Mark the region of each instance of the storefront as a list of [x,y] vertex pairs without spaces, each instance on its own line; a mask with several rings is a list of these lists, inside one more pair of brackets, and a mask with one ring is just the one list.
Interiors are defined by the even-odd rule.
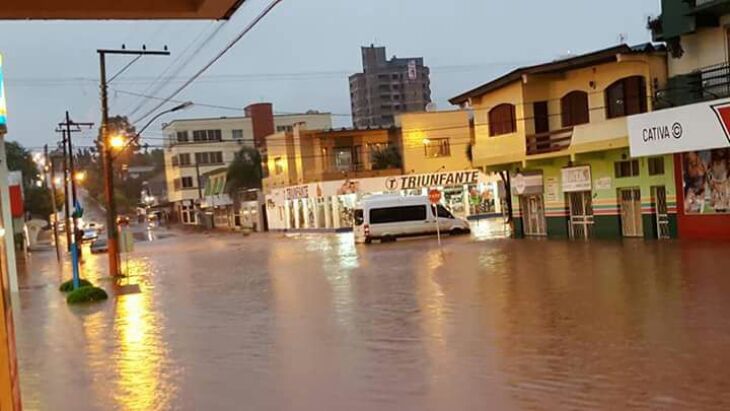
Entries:
[[313,183],[272,190],[266,197],[268,226],[272,230],[350,230],[353,222],[353,211],[360,199],[366,196],[380,194],[409,195],[426,195],[430,188],[437,188],[443,191],[442,203],[458,216],[469,218],[494,215],[501,212],[498,177],[485,174],[477,170],[460,171],[342,180]]
[[540,160],[527,169],[513,169],[511,173],[512,202],[516,236],[543,236],[574,239],[635,237],[652,238],[668,238],[676,236],[676,216],[675,195],[671,156],[661,156],[648,159],[630,159],[626,148],[596,152],[583,153],[577,156],[574,163],[566,157]]
[[673,153],[674,159],[674,177],[677,190],[678,214],[678,229],[680,238],[693,238],[730,239],[730,99],[721,99],[695,104],[648,113],[629,118],[629,133],[632,157],[639,158]]

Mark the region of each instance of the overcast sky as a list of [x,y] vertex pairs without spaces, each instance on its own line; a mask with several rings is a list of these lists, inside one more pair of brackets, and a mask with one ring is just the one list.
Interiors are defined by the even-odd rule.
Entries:
[[[616,45],[622,35],[632,44],[651,40],[645,24],[648,16],[659,14],[661,0],[451,0],[285,0],[202,78],[180,95],[177,99],[241,109],[251,102],[271,101],[276,112],[297,112],[312,109],[336,113],[335,125],[350,126],[347,74],[361,70],[360,46],[373,44],[386,46],[388,56],[423,56],[431,71],[432,95],[438,109],[449,109],[447,99],[516,67]],[[68,109],[76,122],[99,122],[98,48],[116,48],[125,43],[129,49],[146,43],[149,48],[170,47],[171,57],[144,57],[111,84],[111,113],[130,114],[144,99],[124,92],[167,96],[178,84],[204,64],[268,4],[269,0],[248,0],[229,22],[165,21],[145,22],[0,22],[0,51],[4,56],[8,117],[8,137],[34,149],[58,141],[53,129]],[[164,118],[168,121],[174,118],[241,115],[242,110],[196,107]],[[129,57],[111,57],[108,64],[110,75],[129,61]],[[160,126],[156,123],[147,134],[149,145],[160,144]],[[155,81],[165,70],[176,77],[161,90]],[[79,137],[79,145],[90,145],[95,131]],[[155,104],[152,100],[131,116],[134,120]]]

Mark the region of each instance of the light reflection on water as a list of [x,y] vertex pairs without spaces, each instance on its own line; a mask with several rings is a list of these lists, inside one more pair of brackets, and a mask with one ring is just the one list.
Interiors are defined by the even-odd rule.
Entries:
[[[726,245],[664,242],[473,241],[473,237],[445,238],[442,253],[431,238],[368,246],[354,245],[351,235],[259,235],[246,238],[192,235],[154,244],[134,254],[122,284],[140,284],[141,294],[120,295],[101,305],[70,309],[52,287],[24,290],[17,320],[23,391],[28,409],[262,409],[266,410],[637,409],[729,409],[730,280],[724,267],[730,266]],[[54,270],[40,271],[21,281],[57,280]],[[85,262],[87,270],[103,269],[105,255]],[[80,404],[63,402],[70,392],[89,400]],[[100,277],[101,284],[114,293],[121,289]]]

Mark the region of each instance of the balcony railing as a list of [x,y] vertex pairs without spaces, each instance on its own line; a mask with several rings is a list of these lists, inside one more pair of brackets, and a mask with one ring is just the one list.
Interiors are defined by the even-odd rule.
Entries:
[[568,148],[571,143],[573,132],[573,127],[542,133],[526,136],[526,155],[533,155],[549,153],[563,150]]
[[669,79],[666,88],[657,90],[655,100],[655,106],[657,109],[678,106],[726,97],[730,96],[730,67],[727,63],[697,70],[688,74],[675,76]]

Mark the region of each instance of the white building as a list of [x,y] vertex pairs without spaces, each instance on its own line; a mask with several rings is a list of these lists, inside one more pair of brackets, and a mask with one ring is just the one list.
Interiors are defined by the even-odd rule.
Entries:
[[203,185],[199,177],[206,173],[229,165],[233,160],[236,153],[246,146],[265,149],[265,137],[278,131],[291,130],[295,124],[305,123],[307,127],[316,129],[331,128],[332,122],[330,113],[311,112],[299,114],[273,115],[271,103],[260,103],[245,107],[246,116],[175,120],[162,126],[165,137],[165,168],[168,191],[168,200],[174,204],[175,212],[183,224],[199,224],[195,206],[203,197]]

